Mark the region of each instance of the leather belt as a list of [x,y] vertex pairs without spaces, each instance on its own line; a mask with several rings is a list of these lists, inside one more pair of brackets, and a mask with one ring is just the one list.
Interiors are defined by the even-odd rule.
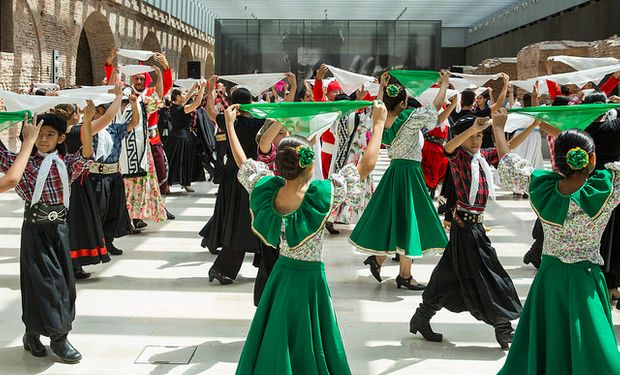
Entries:
[[28,208],[28,202],[24,214],[24,221],[34,224],[49,224],[62,223],[66,222],[67,212],[67,208],[63,205],[46,205],[42,203],[37,203]]
[[95,174],[113,174],[118,173],[120,169],[119,167],[119,163],[99,163],[95,162],[91,164],[89,168],[89,172]]
[[426,134],[425,133],[424,138],[425,140],[430,142],[433,143],[437,144],[441,146],[444,146],[447,140],[445,139],[447,138],[442,138]]
[[484,217],[483,213],[478,214],[466,211],[457,210],[455,209],[453,213],[453,218],[457,223],[460,227],[464,227],[465,223],[475,224],[479,224],[483,223]]

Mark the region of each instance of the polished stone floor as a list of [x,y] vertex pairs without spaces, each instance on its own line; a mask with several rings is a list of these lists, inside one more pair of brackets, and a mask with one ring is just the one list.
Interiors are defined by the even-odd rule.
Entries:
[[[248,256],[237,281],[233,285],[223,286],[208,283],[206,274],[215,257],[200,247],[199,231],[213,211],[216,187],[208,183],[198,183],[194,195],[176,190],[167,200],[170,211],[177,215],[177,220],[156,224],[151,223],[143,233],[119,239],[116,244],[126,252],[107,264],[87,267],[94,277],[77,284],[77,315],[70,339],[85,357],[79,365],[62,364],[52,355],[42,359],[31,356],[21,346],[22,326],[19,284],[19,245],[22,205],[14,193],[0,194],[0,374],[183,374],[187,375],[204,374],[222,375],[233,374],[255,309],[252,303],[252,288],[256,272]],[[506,354],[495,342],[492,328],[476,320],[468,313],[454,314],[442,309],[433,320],[434,329],[445,334],[443,343],[430,343],[408,333],[408,320],[421,299],[421,293],[396,289],[397,263],[388,261],[382,275],[390,278],[379,285],[362,263],[364,256],[355,252],[345,241],[352,228],[344,227],[341,236],[326,236],[325,253],[326,272],[352,372],[357,375],[418,374],[494,374],[503,364]],[[526,200],[514,200],[511,193],[500,191],[497,201],[489,204],[486,224],[493,228],[489,235],[499,254],[501,261],[513,279],[520,296],[524,301],[536,270],[521,263],[522,256],[531,242],[530,233],[534,216]],[[413,268],[414,276],[420,281],[427,281],[439,257],[439,253],[431,253],[416,261]],[[620,311],[613,311],[616,334],[620,335]],[[387,164],[384,158],[377,169],[384,170]]]

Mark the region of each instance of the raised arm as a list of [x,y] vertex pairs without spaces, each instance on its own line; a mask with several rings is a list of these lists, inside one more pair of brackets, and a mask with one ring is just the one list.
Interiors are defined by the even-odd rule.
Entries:
[[115,99],[103,115],[97,119],[91,121],[91,127],[93,134],[95,134],[104,129],[112,122],[120,110],[122,99],[123,92],[119,82],[116,82],[114,90],[114,94],[116,95]]
[[325,95],[322,82],[328,69],[326,65],[322,64],[318,70],[315,79],[315,83],[313,89],[313,100],[316,102],[321,102],[325,101]]
[[89,99],[83,113],[83,123],[81,127],[82,156],[86,159],[90,159],[93,154],[93,149],[92,145],[93,141],[92,124],[92,120],[96,111],[95,106],[93,101]]
[[557,128],[545,122],[541,122],[539,125],[541,129],[542,130],[554,138],[558,136],[559,135],[561,131]]
[[268,154],[271,150],[273,139],[277,136],[279,132],[282,127],[281,123],[276,122],[268,128],[262,135],[259,142],[259,149],[262,154]]
[[18,184],[21,179],[26,167],[40,129],[44,121],[40,121],[37,125],[37,115],[33,117],[32,122],[28,122],[28,115],[25,115],[24,121],[22,129],[23,141],[20,150],[13,163],[7,171],[4,177],[0,178],[0,192],[4,192],[13,188]]
[[239,113],[239,105],[235,104],[228,107],[224,112],[225,121],[227,130],[228,139],[231,151],[233,154],[234,160],[239,168],[247,158],[238,138],[234,127],[236,119]]
[[540,122],[538,119],[531,124],[523,131],[510,140],[508,143],[510,149],[513,149],[519,146],[531,133],[535,128],[539,126]]
[[159,98],[164,98],[164,94],[163,75],[161,70],[158,66],[154,65],[151,67],[154,69],[157,76],[156,87],[155,85],[155,90]]
[[160,94],[160,98],[168,94],[169,90],[172,88],[173,84],[172,74],[172,70],[164,54],[157,52],[153,57],[154,60],[161,65],[162,73],[162,79],[163,91],[161,96]]
[[[129,123],[127,127],[127,131],[130,132],[132,131],[139,125],[140,121],[140,116],[136,115],[132,115]],[[132,94],[129,98],[130,104],[132,108],[132,114],[138,114],[139,109],[136,95]]]
[[438,122],[439,124],[443,124],[448,118],[456,106],[457,102],[457,94],[450,99],[450,103],[446,109],[439,114],[438,117]]
[[383,97],[383,92],[389,81],[389,77],[390,77],[388,72],[385,72],[381,75],[380,80],[380,85],[376,100],[381,101],[382,101]]
[[501,77],[503,78],[503,86],[496,102],[492,104],[490,108],[492,113],[497,111],[503,104],[506,98],[508,87],[509,81],[509,77],[506,73],[501,73]]
[[190,113],[194,111],[201,105],[203,97],[206,87],[206,82],[202,82],[200,85],[199,90],[197,95],[192,103],[184,106],[184,111],[186,114]]
[[208,81],[208,88],[209,90],[207,100],[207,112],[209,117],[214,124],[216,121],[216,117],[218,113],[215,107],[215,99],[217,95],[216,89],[218,77],[216,75],[212,75]]
[[489,117],[480,117],[475,120],[473,125],[468,129],[460,134],[451,139],[444,147],[445,152],[449,154],[453,154],[456,150],[459,147],[471,136],[475,134],[484,130],[490,126]]
[[297,82],[295,74],[288,72],[290,73],[286,73],[286,78],[289,83],[289,90],[288,94],[285,95],[284,100],[287,102],[294,102],[297,91]]
[[531,99],[531,102],[532,106],[539,106],[539,82],[537,80],[533,87]]
[[493,128],[498,156],[500,160],[504,157],[503,156],[511,152],[510,146],[506,140],[504,132],[505,127],[507,119],[507,111],[505,108],[501,108],[497,111],[492,113],[493,124]]
[[450,72],[443,69],[440,73],[440,78],[439,82],[440,86],[437,94],[433,101],[433,105],[437,111],[441,108],[445,100],[447,89],[449,82]]
[[362,158],[357,167],[361,180],[365,179],[375,167],[378,157],[381,145],[381,140],[387,114],[387,110],[384,104],[380,101],[375,100],[373,103],[372,115],[373,125],[372,134]]

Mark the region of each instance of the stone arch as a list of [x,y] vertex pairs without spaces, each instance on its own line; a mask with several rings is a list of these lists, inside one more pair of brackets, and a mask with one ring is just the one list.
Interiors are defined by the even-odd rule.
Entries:
[[116,46],[114,35],[106,17],[101,12],[92,12],[86,19],[80,34],[76,56],[76,84],[81,85],[98,85],[105,77],[105,73],[103,66],[110,49]]
[[178,78],[187,78],[188,76],[188,71],[187,62],[193,60],[193,56],[192,51],[190,46],[186,44],[182,49],[181,52],[179,61],[178,74]]
[[[155,52],[160,52],[162,51],[160,42],[156,35],[154,31],[149,31],[145,36],[141,44],[141,48],[139,49]],[[150,72],[152,81],[151,85],[155,85],[157,80],[157,76],[155,72]],[[144,63],[147,65],[156,65],[155,59],[151,58]]]
[[214,55],[212,52],[208,52],[207,55],[205,62],[204,75],[207,78],[214,74],[215,66],[215,60]]

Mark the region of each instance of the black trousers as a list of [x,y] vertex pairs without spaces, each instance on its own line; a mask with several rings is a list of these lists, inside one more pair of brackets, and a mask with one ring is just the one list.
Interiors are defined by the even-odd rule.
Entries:
[[[254,304],[257,306],[266,284],[279,255],[278,250],[261,243],[258,254],[255,252],[254,265],[258,267],[258,271],[254,287]],[[245,258],[245,252],[230,248],[222,248],[213,265],[214,270],[232,279],[236,279]]]

